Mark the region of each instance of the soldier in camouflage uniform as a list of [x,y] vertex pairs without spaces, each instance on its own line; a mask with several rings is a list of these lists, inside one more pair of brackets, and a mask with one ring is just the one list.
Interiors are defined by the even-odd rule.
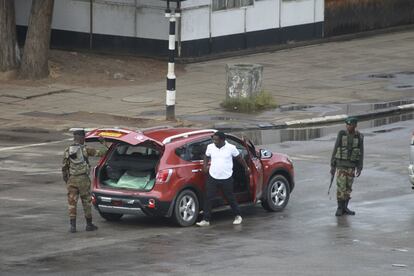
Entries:
[[352,186],[355,176],[359,178],[363,167],[363,157],[364,153],[363,136],[360,132],[356,130],[357,123],[357,119],[353,117],[348,117],[345,122],[348,129],[339,131],[331,158],[331,174],[334,175],[336,171],[337,183],[337,197],[338,207],[335,216],[350,215],[355,215],[355,212],[348,209],[348,203],[351,198]]
[[[68,199],[70,223],[70,232],[72,233],[76,232],[76,222],[77,202],[80,196],[83,207],[85,217],[87,222],[86,231],[92,231],[97,230],[98,227],[92,223],[91,202],[91,182],[89,176],[90,170],[90,166],[88,158],[90,156],[103,156],[107,150],[96,150],[85,146],[85,130],[76,130],[74,133],[74,144],[66,148],[64,152],[62,171],[64,180],[66,183]],[[99,142],[105,143],[102,137]]]

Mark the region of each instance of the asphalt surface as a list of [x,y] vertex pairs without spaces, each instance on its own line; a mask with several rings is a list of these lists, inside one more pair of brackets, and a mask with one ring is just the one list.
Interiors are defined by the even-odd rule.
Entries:
[[[57,78],[49,80],[50,83],[21,81],[0,84],[0,128],[33,126],[55,130],[66,130],[72,127],[101,127],[126,126],[135,128],[159,125],[181,125],[199,127],[213,126],[225,128],[227,126],[250,127],[268,123],[278,125],[286,122],[328,115],[346,114],[351,115],[361,112],[369,112],[395,105],[395,101],[413,101],[414,83],[414,69],[411,61],[414,54],[414,30],[408,30],[339,42],[317,44],[309,46],[222,59],[185,65],[182,71],[177,72],[176,122],[165,121],[165,78],[155,81],[144,77],[128,84],[124,81],[108,86],[104,80],[97,86],[90,86],[88,82],[69,84]],[[263,64],[263,90],[271,94],[280,108],[253,114],[244,114],[226,111],[220,105],[226,96],[226,64]],[[109,58],[102,55],[102,65]],[[302,106],[308,106],[299,112],[295,112]],[[141,71],[145,66],[136,69]]]
[[[94,219],[99,228],[97,232],[85,232],[83,219],[78,220],[79,233],[69,234],[65,188],[60,176],[61,154],[70,137],[61,132],[46,132],[41,129],[0,129],[0,275],[9,275],[224,275],[412,275],[414,271],[414,239],[414,193],[410,187],[407,175],[409,144],[412,131],[412,120],[373,128],[364,128],[366,153],[364,170],[360,178],[356,179],[351,207],[358,213],[355,217],[335,218],[335,190],[331,190],[331,200],[327,194],[329,179],[329,160],[335,137],[335,133],[328,133],[310,141],[284,141],[267,143],[269,134],[261,133],[263,146],[275,151],[289,154],[295,163],[296,175],[296,185],[287,208],[281,213],[265,212],[260,205],[242,208],[244,220],[241,226],[232,226],[232,212],[225,211],[214,214],[211,227],[201,229],[196,227],[180,228],[165,219],[129,216],[116,223],[105,222],[94,211]],[[82,216],[82,211],[79,205],[78,210]]]

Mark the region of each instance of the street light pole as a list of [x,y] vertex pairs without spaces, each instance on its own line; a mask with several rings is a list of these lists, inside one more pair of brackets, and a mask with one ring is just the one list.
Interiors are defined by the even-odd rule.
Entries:
[[175,110],[176,88],[175,62],[175,46],[176,38],[175,34],[176,26],[176,18],[180,17],[180,0],[176,0],[176,8],[173,13],[171,13],[170,4],[170,0],[167,0],[167,7],[165,11],[165,17],[169,19],[169,39],[168,48],[169,52],[168,61],[167,86],[166,93],[166,120],[175,120]]

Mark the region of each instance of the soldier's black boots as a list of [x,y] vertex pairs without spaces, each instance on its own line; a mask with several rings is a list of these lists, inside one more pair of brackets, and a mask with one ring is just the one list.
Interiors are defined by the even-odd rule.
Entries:
[[89,231],[94,231],[98,229],[98,227],[92,223],[92,218],[86,218],[86,223],[87,221],[86,229],[84,230]]
[[336,211],[335,216],[341,216],[345,214],[345,201],[341,200],[338,200],[338,206]]
[[76,219],[70,219],[70,227],[69,232],[71,233],[75,233],[76,231]]
[[347,216],[348,215],[354,216],[355,214],[355,212],[349,209],[348,208],[349,199],[348,198],[345,202],[344,208],[344,212]]

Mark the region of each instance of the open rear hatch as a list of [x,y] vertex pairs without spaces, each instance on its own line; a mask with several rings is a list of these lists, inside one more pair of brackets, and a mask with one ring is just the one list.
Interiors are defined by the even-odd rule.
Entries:
[[163,144],[148,137],[142,133],[124,129],[118,129],[107,128],[103,129],[97,129],[89,132],[86,136],[86,141],[89,142],[97,141],[102,136],[105,140],[112,143],[104,163],[100,165],[97,174],[98,185],[106,188],[119,189],[130,189],[144,191],[148,191],[152,189],[155,183],[156,169],[164,150]]

